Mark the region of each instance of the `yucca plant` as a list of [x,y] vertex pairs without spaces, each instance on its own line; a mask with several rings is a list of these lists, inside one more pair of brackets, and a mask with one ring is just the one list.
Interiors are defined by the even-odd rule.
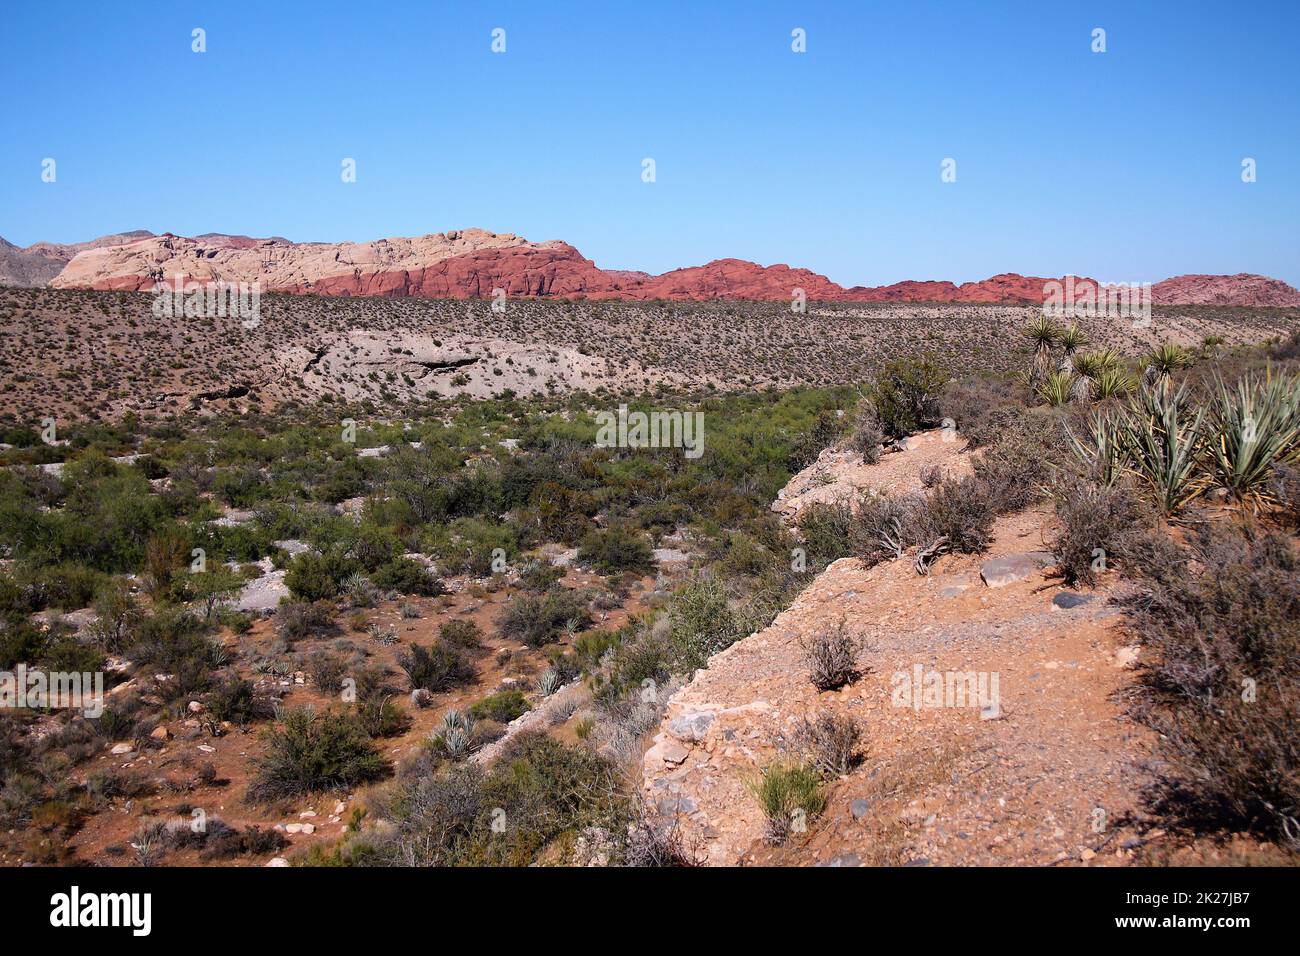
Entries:
[[548,668],[538,677],[537,688],[540,694],[544,697],[549,697],[555,693],[560,687],[562,683],[562,678],[558,671],[553,668]]
[[1045,315],[1041,315],[1022,328],[1021,334],[1033,343],[1034,353],[1031,377],[1031,386],[1036,386],[1045,374],[1050,363],[1052,351],[1062,334],[1060,326]]
[[1129,459],[1121,421],[1111,414],[1095,410],[1087,423],[1087,434],[1082,439],[1067,428],[1067,435],[1074,453],[1084,467],[1085,472],[1092,481],[1106,488],[1112,487],[1125,472]]
[[1173,391],[1157,385],[1144,388],[1131,399],[1121,432],[1130,467],[1148,486],[1157,505],[1166,516],[1176,513],[1206,489],[1210,479],[1200,471],[1204,454],[1203,409],[1192,410],[1187,402],[1185,385]]
[[1039,387],[1038,395],[1052,407],[1068,404],[1071,398],[1073,386],[1073,376],[1067,373],[1057,372],[1051,372]]
[[1134,389],[1134,383],[1132,378],[1126,370],[1121,367],[1105,367],[1092,379],[1092,389],[1094,398],[1099,401],[1122,397],[1129,394]]
[[1300,391],[1297,380],[1274,374],[1270,366],[1261,380],[1253,375],[1242,376],[1232,387],[1216,376],[1211,417],[1212,429],[1209,443],[1213,469],[1213,481],[1239,500],[1250,500],[1256,507],[1270,497],[1269,487],[1274,471],[1274,462],[1291,459],[1298,449],[1297,436],[1300,432]]
[[1090,343],[1087,335],[1076,325],[1071,325],[1061,331],[1057,340],[1064,352],[1059,368],[1063,373],[1071,371],[1072,361],[1081,348]]
[[1121,367],[1123,363],[1123,356],[1116,349],[1109,347],[1105,347],[1089,353],[1097,364],[1102,369],[1116,369]]
[[1193,362],[1193,357],[1186,349],[1174,343],[1161,343],[1145,356],[1143,363],[1145,367],[1144,379],[1147,384],[1168,387],[1172,373],[1190,366]]
[[1072,356],[1070,363],[1070,370],[1075,375],[1072,385],[1073,399],[1080,404],[1092,401],[1095,391],[1094,379],[1103,371],[1103,366],[1094,353],[1079,353]]

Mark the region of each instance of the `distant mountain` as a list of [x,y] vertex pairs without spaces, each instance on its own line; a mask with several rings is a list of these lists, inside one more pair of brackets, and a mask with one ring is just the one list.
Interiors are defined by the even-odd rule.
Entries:
[[[650,300],[753,299],[790,301],[800,289],[807,300],[1035,304],[1043,301],[1047,283],[1066,281],[1006,273],[959,285],[943,280],[906,281],[879,287],[842,287],[820,274],[782,264],[765,266],[739,259],[722,259],[657,275],[634,271],[602,269],[572,246],[560,241],[533,242],[516,235],[469,229],[409,238],[391,238],[359,243],[295,243],[279,237],[265,239],[210,233],[190,238],[170,234],[128,233],[74,246],[39,244],[20,251],[5,243],[6,263],[16,258],[18,263],[0,274],[0,282],[29,285],[46,283],[55,288],[149,290],[159,283],[221,281],[259,283],[263,291],[338,296],[487,298],[498,288],[510,296]],[[1182,276],[1154,284],[1153,303],[1300,307],[1300,292],[1282,281],[1256,275]],[[1077,288],[1094,280],[1075,279]]]
[[31,287],[45,286],[62,271],[79,252],[104,246],[119,245],[154,236],[150,231],[138,230],[131,232],[109,235],[87,242],[68,244],[39,242],[25,248],[17,247],[0,237],[0,285]]

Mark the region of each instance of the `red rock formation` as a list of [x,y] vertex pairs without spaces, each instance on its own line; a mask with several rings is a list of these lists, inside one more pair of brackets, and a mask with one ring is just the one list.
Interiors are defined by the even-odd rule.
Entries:
[[[906,281],[880,287],[843,287],[814,272],[781,264],[765,266],[739,259],[723,259],[654,276],[641,272],[601,269],[571,245],[556,241],[535,243],[518,236],[471,229],[419,237],[385,239],[364,243],[294,243],[284,239],[207,234],[190,239],[167,234],[113,247],[89,248],[77,254],[50,284],[59,287],[150,291],[158,282],[191,281],[259,282],[263,291],[339,296],[486,298],[499,288],[512,297],[551,297],[696,300],[719,298],[788,301],[801,289],[808,300],[1035,304],[1043,302],[1049,282],[1067,282],[1007,273],[959,286],[945,280]],[[1278,280],[1246,274],[1234,276],[1182,276],[1155,284],[1152,299],[1157,304],[1300,305],[1300,292]],[[1076,290],[1094,280],[1075,279]]]

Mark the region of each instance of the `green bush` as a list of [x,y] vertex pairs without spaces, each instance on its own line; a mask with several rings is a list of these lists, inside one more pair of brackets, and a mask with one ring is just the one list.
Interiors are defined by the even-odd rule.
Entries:
[[499,623],[502,633],[508,637],[518,639],[533,647],[538,647],[555,642],[568,626],[579,628],[591,623],[582,594],[563,588],[557,588],[543,595],[518,594],[511,598],[504,611]]
[[750,633],[746,622],[732,610],[725,588],[716,578],[702,576],[693,579],[677,590],[670,606],[668,622],[668,641],[674,672],[687,674],[706,666],[709,658]]
[[868,394],[885,435],[891,438],[903,438],[919,430],[936,426],[941,422],[939,396],[948,378],[934,362],[927,358],[900,358],[889,361],[876,379]]
[[623,525],[618,525],[605,529],[599,529],[588,534],[580,544],[578,556],[579,561],[594,568],[602,574],[610,574],[623,571],[648,573],[654,570],[655,564],[649,542],[641,535]]
[[443,691],[460,684],[472,681],[476,676],[474,668],[453,648],[439,641],[429,648],[411,644],[408,652],[398,657],[398,663],[406,673],[412,689],[422,689],[434,692]]
[[254,760],[256,774],[248,790],[248,800],[260,802],[303,796],[307,794],[353,787],[379,779],[390,772],[389,764],[379,752],[355,715],[336,712],[317,713],[309,707],[282,712],[280,722],[265,735],[265,752]]
[[465,649],[476,649],[482,646],[482,631],[473,620],[454,619],[441,624],[439,631],[439,636],[441,641],[451,647]]
[[307,601],[318,601],[338,597],[347,578],[359,569],[356,561],[340,553],[332,550],[324,553],[305,552],[295,557],[288,567],[285,578],[285,585],[295,597]]
[[785,842],[798,820],[802,819],[805,824],[824,811],[827,801],[821,776],[815,769],[803,765],[777,762],[766,767],[758,778],[749,782],[748,787],[758,801],[767,821],[767,840],[775,845]]
[[416,560],[398,556],[380,567],[370,575],[370,580],[376,587],[401,593],[429,597],[440,595],[446,591],[443,582]]
[[529,710],[530,706],[521,691],[514,689],[506,689],[497,692],[471,705],[470,712],[475,718],[491,720],[503,724],[507,724],[521,716]]

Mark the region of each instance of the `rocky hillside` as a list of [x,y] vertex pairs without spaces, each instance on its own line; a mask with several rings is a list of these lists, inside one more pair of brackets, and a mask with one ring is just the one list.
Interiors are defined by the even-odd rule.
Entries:
[[86,242],[67,244],[40,242],[24,248],[16,246],[0,237],[0,285],[22,287],[44,287],[63,271],[68,264],[79,252],[129,243],[152,236],[150,232],[138,230],[130,232],[105,236]]
[[[260,282],[263,291],[334,296],[376,296],[442,298],[483,298],[502,288],[509,296],[650,300],[750,299],[787,301],[801,288],[808,299],[826,301],[1039,304],[1047,282],[1064,280],[1004,273],[977,282],[905,281],[878,287],[844,287],[815,272],[782,264],[765,266],[732,257],[656,275],[641,272],[602,269],[571,245],[560,241],[534,242],[513,234],[469,229],[410,238],[395,238],[356,243],[296,243],[285,239],[207,234],[195,237],[135,233],[101,239],[78,247],[38,244],[26,250],[6,249],[8,258],[23,262],[0,271],[0,283],[130,291],[151,290],[158,282],[189,281]],[[1152,290],[1154,303],[1265,306],[1300,306],[1300,291],[1269,277],[1243,274],[1234,276],[1183,276],[1157,283]],[[1078,288],[1095,280],[1077,279]]]
[[[1000,519],[987,555],[941,557],[929,577],[918,576],[907,559],[865,568],[853,557],[834,562],[772,625],[721,652],[669,701],[665,718],[643,762],[643,783],[648,803],[678,820],[685,843],[710,865],[754,863],[849,865],[1059,864],[1065,862],[1123,862],[1159,834],[1146,825],[1137,800],[1138,763],[1147,752],[1148,733],[1125,718],[1115,696],[1129,681],[1139,649],[1127,646],[1108,598],[1124,586],[1110,574],[1088,594],[1062,590],[1050,577],[1051,556],[1042,550],[1054,519],[1048,506]],[[793,738],[799,721],[825,714],[854,717],[864,727],[865,760],[833,782],[822,818],[775,849],[764,842],[765,820],[750,786]],[[836,463],[826,456],[794,481],[777,506],[785,513],[813,487],[920,489],[923,475],[938,464],[957,474],[966,468],[962,444],[933,432],[918,436],[912,450],[886,456],[877,467]],[[800,641],[841,623],[866,639],[858,679],[839,690],[819,691],[810,681]],[[986,678],[994,701],[946,696],[952,674]],[[920,694],[930,675],[941,675],[946,693],[938,702]],[[911,699],[900,701],[901,688],[917,687]]]

